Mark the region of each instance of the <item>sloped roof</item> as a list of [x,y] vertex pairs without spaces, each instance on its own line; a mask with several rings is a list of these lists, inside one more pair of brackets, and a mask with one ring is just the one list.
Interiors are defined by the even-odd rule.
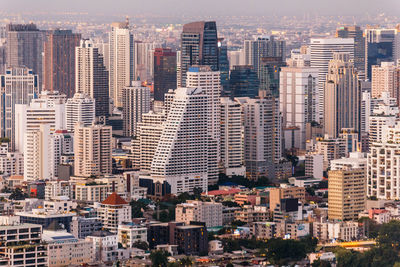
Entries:
[[114,192],[104,200],[101,204],[108,205],[124,205],[129,204],[115,192]]

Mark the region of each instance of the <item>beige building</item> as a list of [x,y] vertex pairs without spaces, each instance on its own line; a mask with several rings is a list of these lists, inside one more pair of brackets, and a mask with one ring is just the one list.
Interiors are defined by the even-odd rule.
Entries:
[[143,226],[137,225],[130,223],[126,223],[128,224],[122,224],[118,226],[118,242],[121,243],[124,248],[130,248],[134,247],[134,244],[139,241],[148,243],[147,242],[147,228]]
[[362,212],[365,208],[366,196],[366,168],[359,169],[347,168],[337,170],[329,171],[328,176],[328,218],[334,220],[353,220],[358,218],[358,214]]
[[112,172],[112,149],[111,145],[112,135],[112,127],[103,125],[93,125],[86,127],[79,123],[75,125],[74,142],[74,149],[75,157],[74,164],[76,176],[81,176],[88,177],[94,175],[106,174]]
[[377,65],[372,66],[371,89],[371,93],[373,98],[379,98],[382,96],[382,92],[389,92],[390,97],[396,98],[399,102],[400,84],[400,67],[396,66],[394,62],[381,62],[381,66]]
[[282,187],[280,188],[274,188],[270,189],[269,193],[270,209],[270,210],[274,210],[278,204],[280,205],[282,199],[293,198],[297,198],[300,202],[304,203],[305,201],[305,188],[303,187]]
[[108,193],[112,191],[112,185],[101,183],[88,183],[84,184],[78,183],[75,187],[75,199],[79,201],[101,202],[105,200],[107,198],[108,194]]
[[260,206],[244,205],[242,209],[242,210],[235,211],[235,220],[238,220],[247,223],[259,222],[266,221],[270,219],[270,213],[266,206]]
[[343,128],[354,128],[357,133],[360,129],[360,100],[361,94],[358,82],[358,75],[348,53],[334,53],[333,58],[329,64],[329,68],[324,88],[324,128],[325,134],[333,138],[337,138],[341,132]]
[[132,218],[131,217],[131,209],[130,205],[115,192],[108,197],[108,198],[103,201],[97,209],[99,219],[102,223],[104,229],[111,232],[116,234],[118,231],[118,225],[122,224],[125,222],[130,222]]
[[223,207],[221,203],[210,202],[194,201],[189,200],[185,203],[178,204],[175,210],[176,222],[183,222],[187,225],[189,225],[191,221],[205,222],[207,227],[214,227],[223,225],[222,220],[222,211]]
[[60,231],[44,230],[43,233],[43,240],[48,243],[49,266],[57,267],[75,265],[81,265],[92,261],[92,242],[76,238],[71,234],[64,230]]

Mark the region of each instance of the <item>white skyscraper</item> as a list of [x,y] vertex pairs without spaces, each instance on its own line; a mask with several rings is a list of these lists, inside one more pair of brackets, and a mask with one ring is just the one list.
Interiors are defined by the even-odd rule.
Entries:
[[243,109],[244,127],[244,157],[246,169],[246,175],[248,179],[256,180],[261,177],[271,175],[273,170],[274,157],[273,134],[273,100],[265,98],[263,99],[253,99],[246,97],[235,99],[241,103]]
[[399,170],[400,166],[400,154],[397,152],[400,151],[400,124],[396,124],[395,126],[383,128],[382,141],[375,142],[370,145],[370,151],[368,155],[367,170],[367,196],[371,197],[375,197],[378,199],[399,199],[400,195],[400,174]]
[[208,168],[209,176],[209,184],[216,184],[218,180],[218,164],[220,161],[220,115],[221,117],[220,110],[221,108],[220,103],[221,89],[220,76],[220,72],[216,71],[212,71],[210,66],[193,66],[188,69],[187,73],[186,86],[189,88],[198,88],[202,90],[202,93],[206,95],[207,99],[207,117],[208,133],[210,137],[209,146],[209,156],[208,154],[209,164]]
[[68,99],[65,106],[66,120],[66,128],[69,132],[73,132],[76,123],[81,122],[85,126],[90,126],[94,122],[95,118],[95,100],[83,93],[75,93],[74,97]]
[[324,116],[324,86],[326,79],[326,74],[328,74],[328,69],[329,63],[333,58],[333,54],[339,52],[350,53],[350,59],[353,60],[354,58],[354,38],[331,38],[329,39],[311,39],[310,47],[311,59],[311,68],[318,68],[318,106],[319,120],[322,121]]
[[65,129],[65,105],[62,99],[38,98],[40,99],[33,99],[29,105],[19,104],[15,105],[15,150],[20,152],[24,152],[24,134],[31,130],[39,130],[42,124],[48,124],[50,133],[54,133],[56,130],[60,130]]
[[111,32],[109,33],[110,51],[109,88],[109,95],[114,101],[114,105],[118,107],[122,107],[122,90],[124,87],[129,85],[132,80],[135,80],[134,73],[134,47],[133,36],[129,29],[129,21],[124,22],[116,22],[111,24]]
[[236,175],[245,175],[244,158],[243,159],[244,151],[244,130],[242,112],[242,108],[239,102],[232,100],[226,96],[221,99],[221,135],[221,141],[220,150],[221,164],[225,174],[229,176]]
[[139,123],[142,119],[142,115],[150,111],[150,88],[142,85],[140,81],[132,81],[131,86],[127,86],[123,88],[122,94],[123,116],[123,134],[130,137],[135,135],[138,121]]
[[310,67],[303,67],[289,66],[281,68],[280,75],[280,111],[282,115],[283,122],[283,129],[285,133],[285,148],[290,149],[295,147],[304,150],[306,142],[306,124],[318,120],[317,105],[317,94],[318,70]]
[[15,108],[15,104],[22,104],[29,105],[32,99],[37,97],[39,93],[39,85],[38,76],[33,74],[32,70],[24,67],[16,67],[7,69],[5,74],[0,76],[1,83],[0,86],[1,91],[0,108],[2,111],[0,118],[0,123],[1,137],[5,137],[10,138],[11,144],[11,150],[15,149]]
[[175,92],[175,96],[170,108],[163,132],[157,147],[151,167],[151,175],[154,182],[162,182],[167,181],[171,186],[171,193],[175,194],[185,192],[191,192],[196,187],[206,191],[208,183],[208,148],[209,140],[207,118],[208,114],[207,103],[208,99],[201,89],[195,88],[178,88]]
[[33,181],[41,179],[47,179],[52,180],[54,177],[53,168],[51,165],[52,160],[51,159],[52,156],[51,151],[51,139],[50,124],[41,124],[38,129],[32,129],[27,131],[24,135],[24,181]]

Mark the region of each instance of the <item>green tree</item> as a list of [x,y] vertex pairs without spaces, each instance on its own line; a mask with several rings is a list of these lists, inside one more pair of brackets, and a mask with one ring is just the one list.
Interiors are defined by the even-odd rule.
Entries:
[[397,251],[399,251],[400,237],[400,221],[394,220],[393,220],[388,223],[382,225],[380,228],[377,239],[379,246],[387,246],[392,247]]
[[166,251],[160,250],[156,250],[152,252],[151,253],[149,257],[152,263],[152,267],[166,267],[168,264],[168,256],[170,256],[170,254]]
[[196,188],[193,188],[193,195],[195,199],[200,199],[201,195],[202,191],[203,192],[202,188],[198,187],[194,187]]
[[186,267],[186,266],[188,267],[193,265],[193,260],[189,257],[187,256],[183,258],[179,261],[180,265],[182,265]]
[[312,264],[311,266],[314,267],[331,267],[331,264],[327,261],[322,260],[318,259],[319,260],[315,260]]
[[296,240],[270,239],[267,243],[267,257],[272,264],[285,265],[293,261],[297,261],[306,258],[306,248],[301,242]]
[[11,196],[10,194],[9,199],[16,200],[25,200],[23,199],[28,198],[28,196],[25,192],[24,194],[23,192],[20,188],[16,188],[11,192]]
[[131,214],[132,218],[139,218],[143,217],[143,211],[147,209],[147,204],[139,200],[138,201],[132,200],[130,203],[132,213],[131,211]]

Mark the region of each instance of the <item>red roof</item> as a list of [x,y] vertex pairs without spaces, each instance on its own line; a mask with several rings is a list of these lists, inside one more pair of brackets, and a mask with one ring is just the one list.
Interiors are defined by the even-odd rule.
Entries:
[[113,192],[108,198],[104,200],[101,204],[110,205],[122,205],[129,204],[115,192]]
[[226,190],[218,190],[208,191],[208,193],[202,193],[205,195],[233,195],[242,191],[243,190],[233,188],[232,189]]

